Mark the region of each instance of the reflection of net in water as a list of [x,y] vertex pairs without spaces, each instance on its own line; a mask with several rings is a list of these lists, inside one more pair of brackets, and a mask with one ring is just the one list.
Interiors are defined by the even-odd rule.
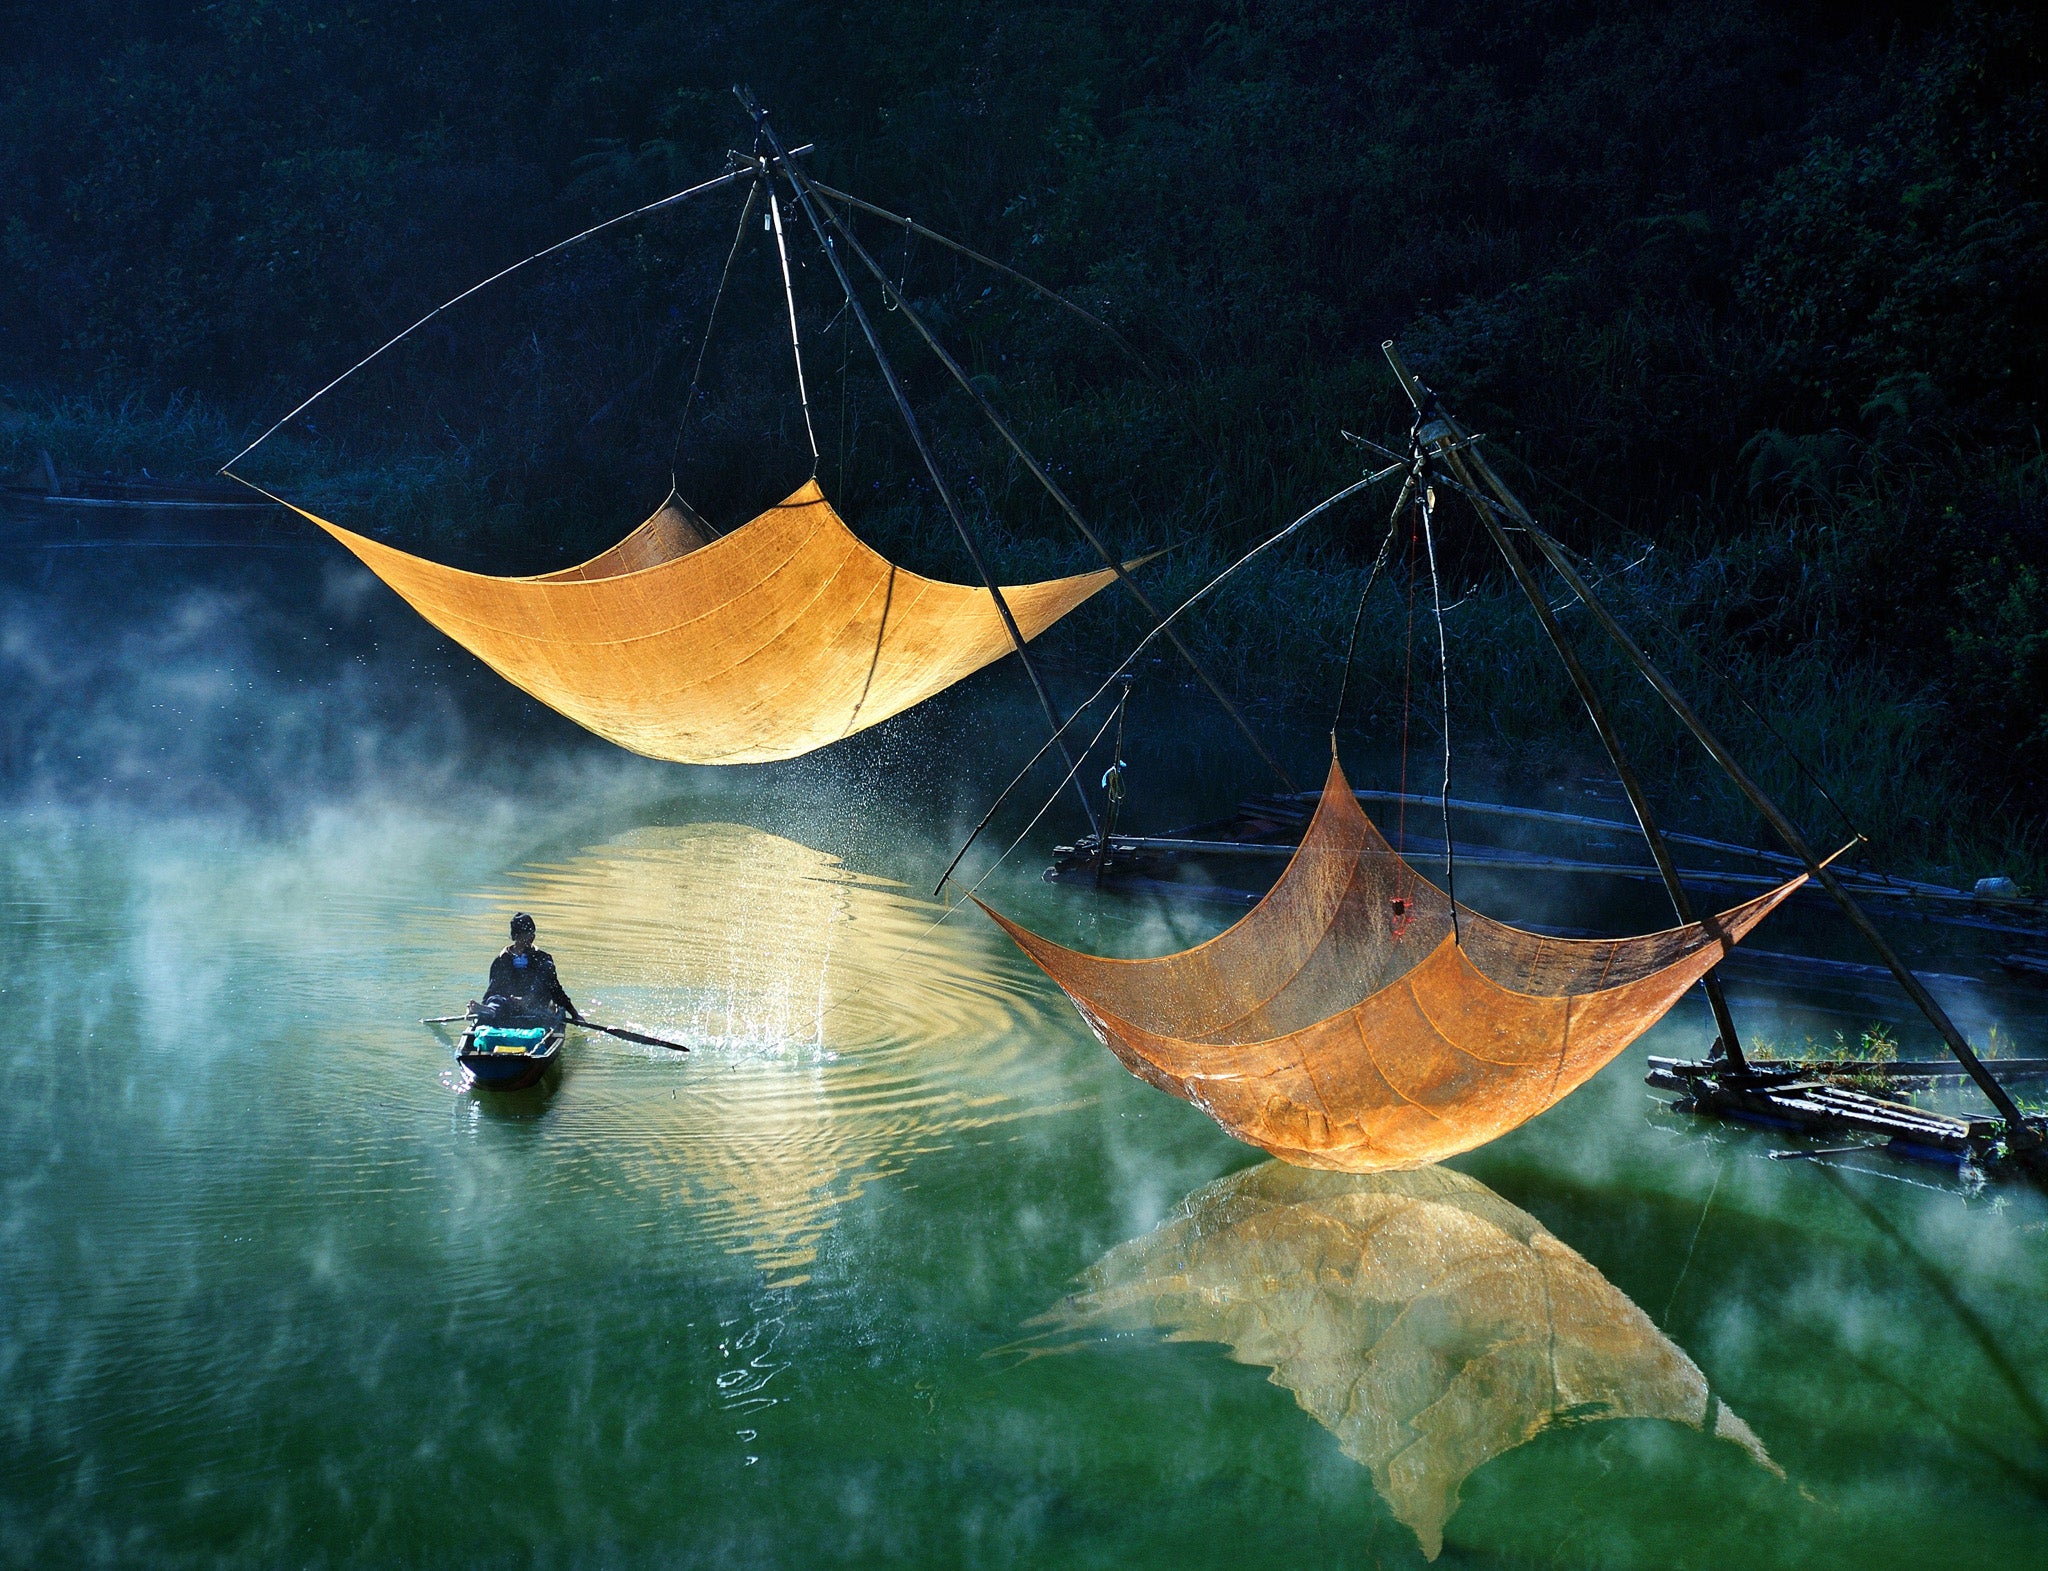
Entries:
[[562,961],[570,990],[594,1018],[634,1025],[691,1045],[688,1058],[645,1049],[640,1074],[629,1073],[639,1049],[585,1046],[607,1066],[602,1089],[580,1077],[579,1096],[611,1097],[601,1134],[611,1182],[675,1189],[702,1213],[709,1236],[786,1280],[814,1260],[818,1241],[865,1184],[968,1132],[1062,1107],[1062,1083],[1042,1044],[1056,1032],[1029,970],[987,932],[956,922],[928,932],[940,909],[796,842],[739,825],[701,824],[638,830],[563,863],[532,868],[488,898],[535,912],[543,941]]
[[1221,1179],[1189,1196],[1154,1233],[1118,1246],[1082,1276],[1083,1288],[1037,1322],[1063,1330],[1160,1326],[1172,1339],[1223,1342],[1237,1362],[1262,1366],[1371,1473],[1376,1487],[1434,1560],[1465,1478],[1482,1464],[1558,1424],[1621,1418],[1662,1418],[1702,1429],[1744,1447],[1763,1467],[1778,1471],[1749,1427],[1716,1400],[1698,1366],[1588,1262],[1476,1180],[1447,1168],[1348,1176],[1269,1163]]

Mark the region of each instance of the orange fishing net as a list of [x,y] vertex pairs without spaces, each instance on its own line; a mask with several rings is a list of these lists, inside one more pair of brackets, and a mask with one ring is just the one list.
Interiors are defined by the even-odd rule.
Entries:
[[1652,1417],[1692,1427],[1738,1445],[1762,1467],[1783,1476],[1749,1426],[1715,1398],[1698,1366],[1590,1263],[1488,1187],[1453,1169],[1369,1175],[1310,1173],[1267,1162],[1220,1179],[1185,1199],[1153,1234],[1119,1245],[1083,1275],[1081,1290],[1036,1322],[1066,1332],[1157,1326],[1174,1339],[1224,1343],[1238,1362],[1261,1366],[1370,1473],[1377,1489],[1433,1561],[1468,1475],[1556,1423]]
[[1540,937],[1459,907],[1454,937],[1451,901],[1400,858],[1365,817],[1334,757],[1318,811],[1278,883],[1250,913],[1223,934],[1192,950],[1147,960],[1106,959],[1060,947],[983,907],[1070,997],[1099,1036],[1133,1073],[1205,1110],[1232,1134],[1299,1165],[1363,1172],[1417,1167],[1481,1145],[1546,1110],[1593,1075],[1655,1022],[1750,929],[1805,881],[1803,876],[1706,922],[1630,939],[1577,941]]
[[[478,575],[423,560],[298,510],[348,548],[427,619],[509,681],[597,734],[640,754],[678,762],[729,764],[790,758],[865,729],[930,697],[1012,650],[988,590],[923,578],[894,566],[851,533],[813,481],[759,517],[708,544],[694,514],[669,504],[609,551],[577,567],[524,579]],[[1022,634],[1032,639],[1111,581],[1108,570],[1003,589]]]

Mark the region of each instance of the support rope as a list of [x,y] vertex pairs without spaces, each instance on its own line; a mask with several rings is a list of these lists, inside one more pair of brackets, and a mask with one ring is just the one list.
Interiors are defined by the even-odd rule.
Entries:
[[[613,227],[753,176],[753,168],[737,169],[602,222],[544,248],[496,272],[438,306],[368,354],[289,411],[222,466],[218,472],[233,479],[232,467],[325,395],[446,310],[514,272]],[[787,156],[796,157],[812,150],[809,143]]]
[[[800,401],[813,463],[811,478],[816,479],[820,455],[811,416],[802,359],[792,278],[780,212],[780,205],[771,186],[768,195],[768,206],[775,238],[787,305],[788,321]],[[767,165],[764,160],[762,167],[765,175]]]
[[1347,642],[1344,667],[1330,729],[1332,749],[1334,755],[1343,714],[1365,605],[1387,560],[1393,542],[1397,536],[1400,511],[1405,504],[1406,494],[1404,489],[1403,500],[1397,504],[1360,596]]
[[[1133,668],[1141,655],[1175,621],[1251,561],[1289,537],[1327,510],[1376,482],[1398,472],[1406,465],[1395,465],[1367,475],[1321,501],[1290,524],[1269,536],[1194,592],[1147,633],[1103,683],[1073,711],[1067,722],[1059,729],[1061,733]],[[1059,734],[1042,746],[1004,788],[961,845],[933,890],[936,897],[980,834],[1018,786],[1058,739]]]
[[1134,677],[1128,674],[1124,678],[1115,711],[1117,734],[1112,748],[1111,761],[1100,782],[1104,795],[1104,827],[1098,843],[1094,871],[1094,883],[1099,889],[1110,866],[1111,842],[1126,795],[1125,772],[1128,766],[1124,756],[1125,724]]
[[1392,932],[1396,940],[1404,936],[1412,920],[1412,907],[1408,879],[1409,868],[1405,854],[1405,813],[1408,797],[1406,792],[1412,695],[1414,603],[1418,582],[1415,563],[1417,539],[1416,527],[1411,519],[1407,551],[1408,594],[1404,640],[1404,660],[1402,722],[1399,750],[1395,847],[1397,855],[1396,892],[1392,902]]
[[[953,491],[948,484],[866,310],[855,293],[851,279],[811,195],[807,176],[785,155],[765,113],[744,88],[735,87],[735,92],[774,152],[865,336],[887,387],[924,466],[972,562],[983,581],[1052,730],[1053,740],[1063,743],[1065,729],[1000,586],[981,553]],[[1091,831],[1100,833],[1095,810],[1083,784],[1075,787]]]
[[[1728,676],[1690,650],[1685,650],[1687,661],[1696,674],[1704,673],[1722,684],[1739,705],[1767,731],[1802,775],[1836,814],[1854,839],[1869,844],[1869,839],[1827,789],[1823,781],[1794,746],[1742,692]],[[1493,499],[1447,476],[1439,476],[1439,481],[1467,497],[1476,508],[1485,508],[1507,533],[1530,534],[1530,530],[1516,515]],[[1673,628],[1652,610],[1645,610],[1640,617],[1663,635],[1667,645],[1684,649]],[[1568,562],[1585,560],[1546,534],[1547,547],[1558,554],[1557,560],[1542,552],[1556,571],[1558,558]],[[1552,611],[1559,611],[1576,603],[1591,606],[1585,595],[1575,590]],[[1592,578],[1588,589],[1619,575],[1611,573]]]
[[1443,620],[1440,584],[1433,533],[1433,490],[1425,477],[1417,503],[1432,582],[1433,605],[1439,645],[1443,756],[1443,769],[1440,800],[1445,848],[1446,893],[1450,903],[1454,942],[1462,943],[1455,892],[1455,852],[1449,808],[1452,758],[1450,723],[1447,644]]
[[[1853,837],[1868,842],[1867,836],[1830,792],[1817,771],[1762,710],[1748,698],[1730,676],[1678,639],[1675,630],[1651,607],[1639,610],[1638,622],[1647,621],[1662,634],[1667,648],[1680,648],[1695,675],[1705,674],[1721,684],[1738,705],[1772,737],[1808,784],[1819,794]],[[1537,469],[1512,450],[1500,450],[1525,473],[1626,532],[1631,526]],[[1618,572],[1625,573],[1645,559],[1654,546],[1646,546],[1643,555]],[[1590,577],[1595,587],[1617,573]],[[1580,598],[1574,594],[1563,604],[1568,605]],[[1560,544],[1559,549],[1578,557]]]
[[1021,272],[910,219],[813,180],[808,183],[813,191],[832,202],[839,202],[905,228],[907,238],[911,233],[947,248],[981,265],[1023,284],[1032,291],[1091,325],[1109,337],[1149,375],[1154,375],[1149,365],[1133,346],[1104,321]]
[[679,481],[680,467],[701,378],[721,303],[739,250],[745,238],[746,228],[761,191],[761,181],[749,185],[747,198],[743,204],[733,240],[707,318],[704,332],[684,403],[671,456],[671,499],[680,499]]
[[[826,205],[826,215],[848,248],[879,282],[886,302],[893,295],[905,318],[986,419],[1123,586],[1156,623],[1162,618],[1158,607],[1130,575],[1123,563],[1108,547],[976,383],[939,340],[869,252],[858,242],[845,222]],[[1236,705],[1178,635],[1169,633],[1169,641],[1288,791],[1296,789],[1292,781]]]

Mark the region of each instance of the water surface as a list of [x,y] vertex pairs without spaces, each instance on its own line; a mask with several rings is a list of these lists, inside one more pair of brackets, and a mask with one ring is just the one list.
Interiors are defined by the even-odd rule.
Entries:
[[[461,691],[456,658],[418,644],[341,688],[325,666],[256,713],[297,740],[275,746],[223,722],[204,753],[280,772],[234,792],[56,790],[40,775],[6,805],[0,871],[11,1074],[0,1130],[0,1558],[12,1564],[1361,1565],[1795,1567],[2032,1564],[2048,1531],[2048,1206],[2025,1190],[1970,1192],[1927,1170],[1767,1161],[1776,1139],[1663,1114],[1641,1084],[1643,1055],[1705,1045],[1696,999],[1558,1110],[1463,1160],[1427,1195],[1410,1179],[1299,1183],[1120,1069],[1039,976],[974,912],[946,915],[927,890],[1016,732],[1001,674],[851,752],[788,770],[726,774],[647,767],[537,725],[531,763],[442,746],[405,718],[404,693]],[[541,1089],[509,1098],[470,1091],[424,1017],[474,997],[511,909],[528,909],[587,1010],[689,1043],[687,1056],[581,1036]],[[1039,883],[1055,817],[983,893],[1072,942],[1156,950],[1213,933],[1231,911]],[[1216,772],[1230,740],[1190,726],[1150,755],[1153,828],[1220,810],[1258,781]],[[1762,975],[1737,1000],[1759,1033],[1856,1032],[1883,1003],[1788,989]],[[218,717],[257,700],[193,673],[257,671],[245,648],[129,677],[117,714],[162,701]],[[286,765],[349,693],[351,723],[384,738],[373,764]],[[2022,996],[1975,990],[1977,1014],[2024,1048],[2039,1029]],[[179,772],[197,742],[161,733]]]

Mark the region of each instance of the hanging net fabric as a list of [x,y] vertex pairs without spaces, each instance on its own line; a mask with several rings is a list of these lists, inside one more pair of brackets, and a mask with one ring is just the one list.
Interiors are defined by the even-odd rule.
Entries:
[[1368,1175],[1313,1173],[1267,1162],[1220,1179],[1186,1198],[1152,1234],[1118,1245],[1082,1276],[1080,1290],[1033,1323],[1059,1334],[1158,1328],[1173,1340],[1224,1343],[1239,1363],[1261,1366],[1359,1463],[1432,1561],[1438,1556],[1464,1480],[1483,1464],[1559,1424],[1649,1417],[1687,1426],[1739,1446],[1761,1467],[1783,1476],[1753,1431],[1715,1397],[1699,1367],[1591,1264],[1485,1185],[1452,1169]]
[[1298,1165],[1362,1172],[1418,1167],[1479,1146],[1546,1110],[1591,1077],[1655,1022],[1746,933],[1804,882],[1804,875],[1705,922],[1629,939],[1580,941],[1542,937],[1459,908],[1454,935],[1451,901],[1397,855],[1365,816],[1334,757],[1317,812],[1278,883],[1254,909],[1225,932],[1195,949],[1147,960],[1106,959],[1063,948],[985,909],[1067,994],[1106,1045],[1139,1077],[1205,1110],[1233,1135]]
[[[688,509],[669,503],[618,544],[580,566],[531,577],[487,577],[421,559],[296,509],[348,548],[427,620],[516,686],[600,736],[642,755],[678,762],[733,765],[794,757],[868,728],[921,702],[1011,651],[1013,645],[987,590],[924,578],[893,565],[853,535],[813,481],[732,533],[710,540]],[[1113,580],[1109,569],[1002,590],[1025,639],[1032,639]]]

